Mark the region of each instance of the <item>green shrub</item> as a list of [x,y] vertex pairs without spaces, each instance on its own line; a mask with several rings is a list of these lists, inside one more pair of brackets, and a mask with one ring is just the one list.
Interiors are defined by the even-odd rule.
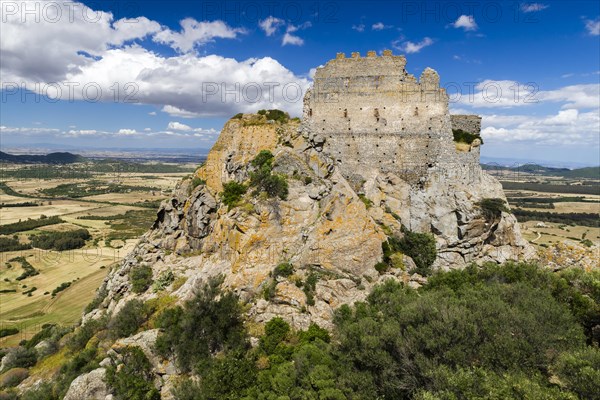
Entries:
[[127,302],[122,308],[117,315],[112,318],[108,325],[109,330],[111,331],[111,335],[115,338],[127,337],[137,332],[140,327],[148,318],[149,311],[142,301],[138,299],[134,299]]
[[37,361],[37,355],[34,349],[29,349],[25,347],[20,346],[10,349],[3,359],[3,366],[5,369],[16,368],[28,368],[34,365]]
[[[435,238],[430,234],[413,232],[408,230],[403,227],[402,230],[404,235],[402,239],[398,239],[390,235],[387,241],[382,243],[383,261],[389,267],[398,267],[402,268],[403,264],[401,256],[404,254],[412,258],[415,263],[416,267],[411,273],[415,272],[425,276],[431,274],[432,270],[431,268],[437,256],[437,252],[435,244]],[[376,267],[380,273],[384,272],[386,269],[380,262]]]
[[251,165],[259,169],[264,168],[262,167],[267,167],[270,169],[272,166],[272,162],[274,158],[273,154],[268,150],[261,150],[257,156],[251,161]]
[[149,288],[153,281],[152,278],[153,273],[151,267],[147,266],[141,266],[132,268],[129,274],[130,281],[132,286],[132,291],[139,294],[145,292]]
[[325,343],[329,343],[331,339],[329,332],[325,329],[321,327],[314,323],[311,323],[307,331],[299,331],[299,339],[301,343],[309,343],[317,341],[315,340],[320,340]]
[[26,259],[25,257],[19,256],[21,257],[16,257],[9,260],[9,261],[14,262],[18,262],[20,263],[23,270],[23,273],[16,278],[14,278],[18,281],[20,281],[26,279],[27,277],[34,276],[38,275],[39,273]]
[[592,247],[594,244],[591,240],[587,239],[583,239],[582,241],[581,239],[581,243],[585,246],[588,247]]
[[266,150],[262,150],[251,162],[251,164],[256,170],[250,173],[251,181],[249,185],[256,188],[256,193],[262,192],[266,192],[269,197],[278,197],[283,200],[287,199],[288,192],[288,185],[287,180],[283,176],[272,173],[272,164],[274,157],[270,151]]
[[310,272],[307,277],[305,283],[304,281],[303,290],[307,298],[306,301],[307,305],[312,306],[315,304],[314,295],[316,289],[316,285],[319,279],[319,275],[314,272]]
[[495,281],[485,285],[466,285],[454,292],[443,286],[417,292],[391,280],[373,290],[366,304],[357,304],[354,310],[342,306],[336,314],[337,338],[340,342],[340,365],[353,367],[345,375],[350,376],[339,383],[349,385],[350,389],[375,393],[382,398],[406,399],[418,391],[432,387],[432,373],[440,366],[469,368],[477,367],[499,374],[509,371],[530,376],[541,375],[559,353],[582,347],[584,338],[582,330],[566,307],[553,299],[549,292],[521,284],[506,285]]
[[266,116],[267,120],[272,120],[283,123],[287,122],[290,119],[289,114],[283,111],[276,109],[266,110],[262,109],[257,112],[257,114]]
[[277,346],[284,340],[286,336],[291,330],[289,324],[279,317],[273,318],[265,324],[265,335],[260,338],[260,346],[261,350],[268,354],[272,354]]
[[267,281],[262,290],[262,295],[263,299],[269,301],[273,299],[276,296],[277,292],[277,281],[273,279]]
[[375,269],[381,274],[385,273],[389,268],[389,266],[387,263],[383,262],[379,262],[375,264]]
[[444,366],[435,369],[429,374],[431,381],[429,390],[416,393],[415,400],[453,399],[494,400],[519,399],[576,400],[576,397],[569,393],[565,393],[556,387],[547,387],[541,374],[528,375],[521,373],[508,373],[498,374],[479,367],[454,369]]
[[243,113],[239,113],[235,115],[231,118],[234,119],[241,119],[243,117]]
[[223,191],[221,194],[221,198],[223,203],[228,206],[229,209],[233,208],[241,199],[246,192],[247,191],[247,187],[234,181],[230,181],[223,186]]
[[49,250],[51,249],[61,251],[80,248],[85,246],[86,240],[90,240],[91,236],[88,230],[84,229],[78,229],[71,231],[46,233],[30,236],[31,243],[33,247]]
[[83,349],[87,344],[92,337],[98,332],[106,328],[107,321],[104,317],[100,319],[95,319],[89,320],[83,325],[77,328],[74,333],[70,338],[67,344],[71,351],[77,351]]
[[171,270],[167,270],[169,271],[164,271],[159,275],[155,281],[154,280],[153,287],[154,291],[160,291],[166,289],[174,280],[174,276]]
[[58,400],[58,397],[54,396],[51,384],[47,382],[43,382],[34,388],[25,391],[20,398],[20,400]]
[[480,207],[482,211],[482,214],[487,221],[492,221],[496,220],[500,218],[502,212],[509,212],[509,209],[505,206],[505,201],[499,198],[485,198],[475,204]]
[[107,290],[105,285],[104,285],[97,291],[96,295],[92,301],[87,305],[84,311],[86,313],[88,313],[97,308],[104,300],[107,296],[108,294],[108,290]]
[[19,333],[19,329],[15,327],[11,327],[7,328],[1,328],[0,331],[0,338],[13,335]]
[[273,278],[282,277],[288,277],[293,274],[294,270],[294,268],[292,264],[288,262],[285,262],[280,264],[276,267],[272,273]]
[[586,334],[588,344],[598,343],[600,339],[600,332],[594,328],[600,324],[600,288],[598,284],[600,280],[600,271],[594,270],[587,272],[579,268],[569,268],[556,273],[541,268],[534,264],[506,262],[503,266],[492,263],[487,264],[482,268],[472,265],[460,271],[451,271],[446,273],[432,275],[426,288],[446,287],[461,291],[463,286],[470,285],[487,284],[498,281],[507,284],[523,283],[539,289],[548,290],[557,301],[567,306],[583,327]]
[[64,282],[62,283],[52,291],[51,296],[54,297],[60,292],[65,290],[70,287],[72,283],[70,282]]
[[474,134],[464,131],[460,129],[453,129],[453,137],[455,142],[470,144],[476,139],[478,139],[482,142],[480,143],[483,144],[483,140],[480,134]]
[[596,347],[591,346],[572,352],[567,352],[560,355],[552,367],[552,371],[558,378],[560,386],[577,393],[583,399],[597,400],[600,399],[600,350]]
[[256,183],[257,190],[261,190],[267,193],[269,197],[278,197],[282,200],[286,200],[289,192],[287,180],[284,176],[275,174],[271,174],[262,180]]
[[13,368],[0,375],[0,388],[16,387],[16,386],[29,376],[29,371],[25,368]]
[[156,348],[158,353],[164,356],[175,355],[179,367],[184,371],[189,371],[200,363],[207,362],[210,356],[220,351],[247,348],[247,343],[241,310],[237,295],[230,292],[222,293],[219,288],[223,278],[218,279],[211,279],[197,294],[195,298],[186,302],[184,306],[167,309],[157,317],[156,324],[163,331],[156,341]]
[[160,400],[160,393],[154,386],[153,381],[152,366],[142,350],[136,346],[128,346],[121,353],[123,363],[119,369],[112,366],[107,367],[106,382],[115,390],[116,399],[121,400]]
[[195,176],[196,177],[192,178],[191,185],[192,190],[201,185],[205,185],[206,183],[207,182],[199,177]]

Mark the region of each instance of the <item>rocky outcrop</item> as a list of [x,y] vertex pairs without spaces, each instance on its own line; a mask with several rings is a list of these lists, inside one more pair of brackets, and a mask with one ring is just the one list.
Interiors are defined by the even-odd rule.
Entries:
[[[389,235],[402,236],[402,227],[418,232],[431,232],[435,236],[438,255],[434,267],[447,269],[463,267],[471,262],[502,261],[531,257],[534,251],[522,237],[514,216],[506,211],[493,220],[486,220],[478,204],[484,198],[504,198],[500,184],[480,169],[449,169],[442,166],[430,167],[426,176],[417,183],[410,183],[391,172],[373,172],[357,183],[345,178],[323,146],[325,139],[298,122],[269,123],[257,115],[245,115],[227,123],[221,136],[197,175],[204,182],[193,188],[191,179],[180,182],[171,199],[162,203],[152,230],[143,236],[138,245],[118,269],[111,272],[105,283],[109,294],[101,307],[107,312],[117,312],[124,303],[132,298],[128,276],[130,269],[142,265],[151,265],[155,277],[170,270],[181,283],[171,294],[181,301],[191,298],[196,288],[210,277],[223,275],[223,289],[235,291],[249,305],[248,318],[260,323],[280,315],[298,328],[305,328],[313,321],[325,327],[331,326],[333,312],[339,305],[364,300],[373,286],[387,279],[398,279],[416,288],[423,283],[421,277],[412,273],[412,260],[404,255],[403,268],[381,275],[374,267],[382,258],[382,244]],[[247,182],[253,169],[250,162],[262,150],[270,150],[274,155],[273,172],[287,177],[289,192],[286,199],[270,198],[249,191],[236,206],[230,208],[221,202],[220,195],[224,183],[231,181]],[[282,262],[293,264],[294,272],[290,277],[273,279],[272,272]],[[319,276],[315,288],[308,293],[301,285],[312,275]],[[158,373],[164,374],[166,366],[156,359],[152,363]],[[127,340],[147,342],[149,332]],[[150,289],[141,297],[147,299],[158,296]],[[91,313],[96,317],[103,314],[101,310]],[[148,346],[137,344],[148,352]]]
[[86,374],[81,375],[72,382],[63,400],[112,400],[113,397],[110,393],[105,381],[106,373],[106,368],[98,368]]

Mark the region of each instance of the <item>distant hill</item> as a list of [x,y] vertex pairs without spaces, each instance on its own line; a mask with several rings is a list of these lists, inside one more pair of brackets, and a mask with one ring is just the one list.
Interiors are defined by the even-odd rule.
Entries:
[[573,169],[548,167],[536,164],[526,164],[515,167],[504,167],[496,165],[482,164],[482,168],[485,170],[508,170],[516,172],[538,174],[542,175],[561,176],[567,178],[585,178],[600,179],[600,166]]
[[59,164],[68,164],[87,161],[87,159],[79,155],[66,152],[60,152],[50,153],[46,155],[14,155],[3,152],[0,151],[0,162],[3,163],[31,164],[32,163]]

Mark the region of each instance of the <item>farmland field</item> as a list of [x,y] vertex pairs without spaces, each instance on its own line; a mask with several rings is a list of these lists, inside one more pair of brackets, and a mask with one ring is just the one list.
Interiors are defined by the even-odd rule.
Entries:
[[[501,181],[511,209],[521,224],[521,229],[526,239],[541,250],[560,243],[569,243],[586,247],[600,244],[600,177],[570,178],[532,173],[521,173],[517,175],[513,172],[504,170],[489,171]],[[600,261],[600,254],[596,254],[596,259]]]
[[[18,244],[23,247],[30,247],[34,237],[41,236],[51,238],[56,235],[68,235],[79,230],[86,230],[90,236],[82,247],[59,251],[53,249],[29,248],[13,251],[9,248],[0,249],[0,328],[17,328],[19,333],[0,338],[0,346],[11,346],[31,337],[46,323],[69,325],[77,323],[86,305],[94,298],[96,291],[112,266],[123,258],[135,245],[138,239],[153,223],[158,205],[168,196],[179,180],[194,171],[196,164],[140,164],[134,167],[129,162],[124,169],[121,162],[115,162],[116,168],[108,168],[106,162],[89,162],[84,164],[58,165],[20,165],[2,164],[2,179],[0,183],[0,227],[11,226],[11,234],[0,235],[4,243]],[[126,170],[116,175],[112,170]],[[30,229],[32,224],[38,227]]]

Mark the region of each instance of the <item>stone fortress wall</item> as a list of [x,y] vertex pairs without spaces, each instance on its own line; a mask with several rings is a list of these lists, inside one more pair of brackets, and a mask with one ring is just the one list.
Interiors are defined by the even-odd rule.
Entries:
[[478,116],[449,116],[448,97],[444,89],[440,88],[438,73],[429,67],[424,70],[418,80],[405,70],[406,60],[404,56],[395,56],[387,49],[380,57],[373,51],[368,52],[367,57],[361,57],[359,53],[353,53],[349,59],[342,53],[315,72],[313,88],[305,95],[303,119],[311,131],[325,139],[324,150],[336,160],[343,174],[352,181],[364,180],[374,172],[393,172],[411,183],[422,181],[430,169],[454,163],[480,164],[478,148],[466,154],[459,154],[455,148],[452,136],[453,124],[479,132]]
[[476,115],[451,115],[451,123],[453,129],[460,129],[467,132],[472,133],[480,133],[481,129],[481,117]]

